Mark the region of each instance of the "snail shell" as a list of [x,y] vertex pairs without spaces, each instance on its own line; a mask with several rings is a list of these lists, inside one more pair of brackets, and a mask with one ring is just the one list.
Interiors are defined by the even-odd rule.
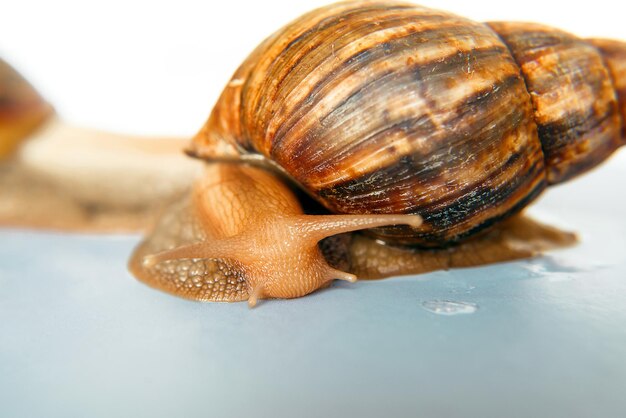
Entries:
[[204,159],[262,159],[278,167],[329,210],[338,213],[419,213],[425,221],[419,231],[404,227],[390,227],[378,230],[377,235],[391,242],[437,247],[466,238],[518,212],[536,198],[548,185],[560,183],[594,167],[623,143],[622,128],[626,99],[622,89],[626,47],[621,42],[585,41],[551,27],[517,23],[478,23],[444,12],[395,1],[340,2],[314,11],[290,23],[263,42],[238,69],[221,96],[205,126],[194,139],[188,152]]
[[4,60],[0,59],[0,161],[10,156],[21,142],[53,115],[53,109],[32,86]]

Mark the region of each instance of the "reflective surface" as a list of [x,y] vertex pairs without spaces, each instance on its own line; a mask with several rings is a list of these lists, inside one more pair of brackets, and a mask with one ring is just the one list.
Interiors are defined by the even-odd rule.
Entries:
[[221,416],[291,417],[296,416],[490,416],[527,417],[587,416],[622,417],[626,409],[626,225],[626,200],[620,183],[626,174],[626,156],[622,153],[609,164],[579,181],[551,190],[530,212],[540,219],[581,233],[581,245],[532,260],[371,282],[342,283],[302,299],[287,301],[264,301],[251,311],[245,304],[201,304],[178,299],[143,286],[126,272],[125,262],[138,237],[68,235],[9,230],[0,230],[0,415],[4,417]]

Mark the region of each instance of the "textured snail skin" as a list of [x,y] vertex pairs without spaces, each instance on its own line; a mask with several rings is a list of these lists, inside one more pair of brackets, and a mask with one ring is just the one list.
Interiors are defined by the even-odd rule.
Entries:
[[594,167],[623,144],[622,129],[624,98],[619,87],[624,83],[620,72],[626,48],[622,43],[611,44],[616,52],[602,56],[605,50],[595,41],[584,41],[556,29],[530,24],[478,23],[444,12],[392,1],[341,2],[313,11],[282,28],[261,44],[239,68],[224,91],[207,122],[191,144],[189,153],[209,160],[261,157],[278,167],[333,213],[419,213],[425,221],[419,231],[395,227],[378,231],[378,236],[389,242],[427,246],[445,246],[475,234],[522,210],[550,184],[560,183]]
[[[240,164],[218,163],[208,165],[204,174],[194,186],[189,217],[181,223],[179,210],[173,219],[166,217],[158,227],[174,236],[188,235],[190,244],[177,243],[176,247],[163,251],[156,250],[167,238],[145,243],[136,250],[131,259],[129,268],[141,280],[163,290],[193,299],[234,301],[248,299],[249,305],[253,307],[260,298],[290,298],[302,296],[327,285],[335,278],[354,282],[357,276],[337,270],[329,265],[318,247],[318,241],[329,236],[376,226],[406,224],[417,227],[421,224],[421,217],[413,215],[304,215],[296,197],[279,178],[264,169]],[[181,228],[187,228],[189,232],[181,233]]]

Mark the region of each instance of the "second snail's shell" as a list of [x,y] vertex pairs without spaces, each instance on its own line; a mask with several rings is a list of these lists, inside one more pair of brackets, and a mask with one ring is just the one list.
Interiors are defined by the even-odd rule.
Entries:
[[54,110],[31,85],[15,70],[6,62],[0,59],[0,161],[11,156],[21,143],[33,132],[51,118]]
[[444,12],[398,2],[342,2],[312,12],[287,25],[262,43],[237,70],[200,133],[194,139],[190,152],[202,158],[234,158],[243,154],[259,155],[271,160],[333,213],[419,213],[424,219],[423,229],[416,233],[408,228],[389,228],[380,232],[382,238],[408,244],[441,245],[467,237],[515,213],[537,197],[547,185],[561,182],[598,164],[622,144],[620,115],[612,77],[600,52],[592,45],[561,31],[537,25],[504,23],[481,24]]

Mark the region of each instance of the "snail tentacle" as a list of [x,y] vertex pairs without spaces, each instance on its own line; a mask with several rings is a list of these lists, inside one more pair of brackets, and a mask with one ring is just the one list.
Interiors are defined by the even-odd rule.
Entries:
[[306,215],[297,220],[294,225],[297,233],[303,233],[318,241],[329,236],[366,229],[394,225],[407,225],[413,228],[419,227],[422,223],[422,218],[418,215],[374,214],[358,214],[356,215]]
[[212,241],[210,243],[200,242],[181,246],[154,254],[150,254],[143,257],[143,265],[148,268],[154,267],[157,264],[166,261],[178,259],[235,258],[242,253],[238,251],[237,245],[234,240],[224,239],[226,240]]
[[[236,236],[183,245],[153,254],[144,255],[142,265],[149,269],[161,262],[178,259],[209,259],[226,258],[235,259],[244,265],[252,265],[260,258],[265,259],[274,257],[278,260],[298,255],[302,251],[306,251],[316,246],[320,240],[338,234],[376,227],[403,224],[418,228],[421,224],[421,218],[417,215],[308,215],[288,217],[280,214],[281,220],[264,226],[261,230],[247,230]],[[357,276],[331,268],[331,272],[338,277],[331,277],[355,282]],[[266,242],[268,236],[285,237],[282,247],[279,242],[267,247]],[[287,251],[276,251],[280,248]]]
[[247,301],[249,309],[250,308],[254,308],[257,304],[259,299],[262,299],[264,295],[264,291],[262,286],[257,286],[257,287],[253,289],[250,293],[250,295]]

